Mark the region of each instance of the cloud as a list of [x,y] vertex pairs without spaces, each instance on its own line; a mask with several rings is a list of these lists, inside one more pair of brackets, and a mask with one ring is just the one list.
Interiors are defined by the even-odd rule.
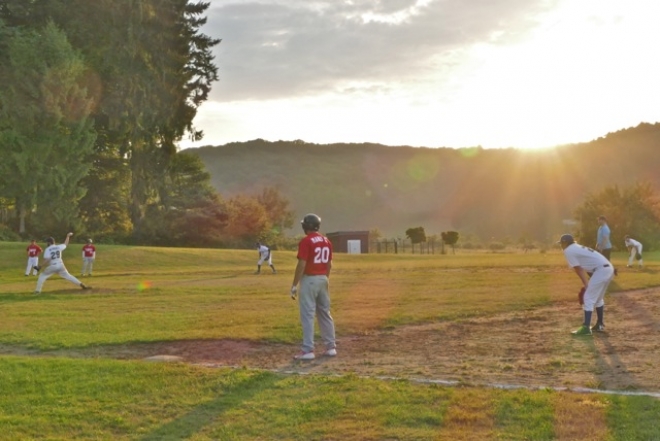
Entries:
[[536,24],[533,18],[550,9],[558,0],[379,0],[338,0],[316,1],[294,0],[226,0],[212,5],[208,12],[209,20],[204,32],[223,41],[215,51],[220,78],[211,95],[211,100],[223,102],[301,97],[331,92],[355,93],[361,89],[388,89],[404,83],[421,82],[438,75],[460,61],[462,51],[478,43],[503,44],[520,38]]

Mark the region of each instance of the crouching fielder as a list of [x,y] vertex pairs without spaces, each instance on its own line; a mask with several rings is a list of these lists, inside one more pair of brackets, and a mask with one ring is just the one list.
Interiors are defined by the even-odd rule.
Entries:
[[625,244],[629,251],[630,251],[630,255],[627,267],[632,267],[634,259],[637,259],[639,267],[642,268],[643,266],[643,260],[642,256],[643,246],[639,241],[632,239],[629,235],[625,235]]
[[[581,280],[585,289],[583,302],[584,321],[581,327],[571,333],[576,336],[587,335],[592,335],[592,331],[604,332],[604,297],[610,282],[614,276],[614,269],[606,257],[592,249],[575,243],[573,236],[566,234],[561,237],[559,242],[569,265],[576,273]],[[594,308],[597,313],[597,324],[590,328],[592,315]],[[591,279],[587,276],[587,272],[592,273]]]
[[58,274],[63,278],[79,286],[83,289],[92,289],[80,281],[69,273],[64,265],[62,258],[62,253],[66,248],[73,233],[68,233],[63,244],[57,245],[52,237],[47,238],[47,247],[44,252],[44,262],[41,268],[42,270],[38,278],[35,294],[40,294],[44,283],[48,278],[54,274]]
[[276,272],[275,268],[272,262],[272,256],[271,251],[269,247],[260,243],[261,242],[256,242],[256,246],[259,255],[259,259],[257,263],[257,269],[255,274],[260,274],[262,264],[267,263],[270,267],[274,275]]

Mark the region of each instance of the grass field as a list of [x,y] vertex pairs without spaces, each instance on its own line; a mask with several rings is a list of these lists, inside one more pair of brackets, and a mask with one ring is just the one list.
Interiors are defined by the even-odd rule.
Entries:
[[[36,277],[24,277],[25,243],[0,243],[0,425],[0,439],[21,439],[366,440],[496,439],[563,440],[660,440],[657,422],[660,401],[653,397],[565,392],[549,389],[501,389],[459,381],[460,387],[413,380],[461,376],[446,370],[388,350],[387,381],[376,375],[383,366],[374,367],[378,351],[365,345],[376,334],[381,339],[419,330],[442,340],[435,327],[458,327],[504,317],[507,322],[538,311],[566,308],[576,326],[582,317],[574,304],[579,281],[557,250],[542,254],[464,252],[454,255],[336,255],[331,287],[340,354],[334,362],[307,365],[289,362],[301,338],[297,305],[287,297],[296,260],[294,252],[274,252],[277,274],[254,275],[257,251],[99,246],[94,276],[83,280],[95,288],[87,293],[55,275],[48,280],[41,295],[33,295]],[[614,263],[623,270],[611,285],[609,296],[658,287],[658,255],[647,253],[645,271],[625,270],[625,255],[614,255]],[[590,360],[603,346],[572,342],[567,329],[552,337],[548,365],[559,372],[575,369],[569,355]],[[256,347],[249,357],[221,360],[214,364],[195,363],[195,347],[227,347],[228,342]],[[185,343],[189,356],[179,363],[153,363],[134,355]],[[65,263],[73,275],[80,273],[80,245],[72,245],[65,253]],[[504,360],[491,367],[515,378],[517,362]],[[469,371],[479,363],[466,357],[455,362]],[[581,363],[598,375],[598,364]],[[651,383],[652,392],[660,392],[660,382]],[[624,307],[613,299],[613,312]],[[460,334],[450,342],[460,348]]]

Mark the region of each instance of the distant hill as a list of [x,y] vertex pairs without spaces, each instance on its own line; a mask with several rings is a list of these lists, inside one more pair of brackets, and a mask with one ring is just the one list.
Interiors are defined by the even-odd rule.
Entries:
[[339,144],[323,145],[294,141],[269,142],[260,140],[187,150],[199,155],[212,177],[212,184],[225,198],[237,193],[256,193],[266,186],[275,186],[290,200],[298,218],[309,212],[315,212],[323,218],[323,232],[379,229],[388,237],[403,236],[408,227],[423,226],[429,235],[452,229],[486,238],[525,237],[545,240],[565,230],[561,220],[571,218],[573,209],[582,202],[586,194],[614,184],[625,186],[641,180],[650,181],[660,191],[660,124],[644,124],[616,132],[587,143],[573,144],[540,151],[525,151],[513,149],[389,147],[377,144]]

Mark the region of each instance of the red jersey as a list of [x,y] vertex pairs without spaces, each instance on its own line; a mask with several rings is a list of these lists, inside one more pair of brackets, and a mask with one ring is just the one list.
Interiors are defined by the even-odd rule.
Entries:
[[27,248],[28,257],[36,257],[43,251],[38,245],[34,244],[30,244]]
[[90,244],[85,244],[82,249],[84,254],[84,257],[94,257],[96,249],[95,249],[94,245]]
[[332,244],[326,237],[317,232],[312,232],[303,238],[299,244],[297,258],[306,261],[304,275],[327,275],[329,263],[332,261]]

